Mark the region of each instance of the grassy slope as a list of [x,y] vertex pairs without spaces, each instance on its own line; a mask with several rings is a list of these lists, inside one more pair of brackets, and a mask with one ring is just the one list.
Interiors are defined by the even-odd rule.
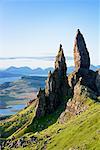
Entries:
[[[100,103],[95,103],[90,99],[88,99],[87,102],[90,105],[88,110],[77,116],[71,118],[67,123],[63,124],[61,124],[57,122],[49,126],[45,129],[39,132],[33,133],[28,133],[23,136],[25,136],[27,140],[32,136],[36,136],[38,140],[37,141],[36,143],[30,143],[27,147],[23,148],[18,148],[18,150],[34,150],[38,149],[39,150],[43,149],[50,150],[90,150],[99,150],[100,148]],[[42,119],[39,123],[38,121],[38,125],[42,123],[43,125],[44,123],[44,119]],[[50,118],[54,117],[55,119],[55,115]],[[15,150],[15,148],[13,149]]]
[[76,117],[73,119],[67,124],[66,123],[65,129],[60,132],[60,133],[56,135],[52,138],[51,143],[50,142],[47,146],[48,149],[58,150],[57,149],[63,150],[64,148],[67,149],[71,148],[76,149],[95,149],[99,150],[100,146],[100,105],[96,105],[96,104],[92,106],[91,106],[89,110],[84,113],[83,112],[80,116]]
[[[27,127],[32,121],[34,117],[35,107],[35,102],[33,102],[32,105],[31,105],[28,107],[27,107],[20,111],[16,114],[5,120],[0,122],[0,128],[1,134],[4,138],[8,138],[9,136],[16,135],[14,134],[21,132],[19,131],[24,132],[23,129],[25,129],[25,127]],[[22,136],[22,133],[21,134]]]

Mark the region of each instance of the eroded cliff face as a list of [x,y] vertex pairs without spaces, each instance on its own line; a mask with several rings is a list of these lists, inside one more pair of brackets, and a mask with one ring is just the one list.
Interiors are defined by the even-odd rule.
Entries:
[[75,71],[68,76],[68,78],[69,84],[72,90],[74,89],[74,87],[79,80],[80,76],[82,79],[82,84],[90,88],[95,91],[97,91],[96,82],[95,84],[96,77],[96,73],[93,71],[89,69],[90,65],[90,60],[89,53],[87,49],[85,41],[83,36],[79,30],[78,28],[77,32],[74,45],[74,59],[75,67]]
[[[62,102],[65,97],[69,95],[70,91],[69,85],[68,84],[68,80],[66,74],[67,69],[66,65],[65,58],[62,47],[61,43],[59,49],[58,53],[56,57],[55,64],[55,68],[53,72],[50,71],[48,74],[48,77],[46,81],[46,86],[44,90],[39,91],[38,98],[37,96],[38,102],[38,104],[36,112],[37,117],[40,117],[46,115],[44,114],[48,114],[54,112],[57,108]],[[42,104],[43,103],[45,104]]]
[[90,61],[89,52],[88,52],[84,38],[79,29],[78,28],[77,32],[74,45],[74,56],[75,70],[78,70],[82,68],[87,69],[89,69],[90,65]]
[[78,29],[75,40],[74,47],[74,57],[75,67],[75,71],[71,73],[67,78],[66,74],[67,68],[65,60],[64,51],[63,53],[62,45],[60,45],[58,53],[56,57],[55,64],[55,68],[53,72],[50,71],[48,75],[48,77],[46,81],[46,86],[44,90],[40,90],[37,96],[37,102],[36,117],[46,116],[44,115],[49,114],[55,111],[58,107],[62,103],[63,99],[69,96],[73,98],[71,99],[67,102],[65,111],[62,115],[62,116],[67,113],[68,116],[73,115],[79,114],[87,109],[83,104],[84,104],[83,100],[86,100],[86,97],[96,99],[99,94],[100,96],[100,89],[99,91],[100,85],[100,71],[95,72],[89,69],[90,65],[90,60],[89,53],[87,49],[85,41],[83,36],[79,30],[80,29]]
[[45,115],[46,103],[45,92],[44,88],[42,91],[41,87],[37,95],[37,101],[36,114],[37,117],[40,117]]
[[100,69],[96,71],[96,84],[98,95],[100,95]]
[[97,98],[100,94],[100,70],[99,70],[96,72],[93,71],[89,69],[90,65],[90,59],[89,54],[86,47],[85,41],[82,34],[81,34],[79,30],[78,30],[76,35],[74,47],[74,57],[75,67],[75,71],[71,73],[68,77],[68,82],[72,90],[72,95],[73,95],[71,99],[66,103],[66,108],[64,112],[61,115],[58,121],[62,123],[65,122],[71,117],[75,115],[79,115],[79,114],[87,109],[88,109],[89,105],[88,107],[87,100],[89,99],[93,99],[97,101],[98,101],[98,98]]
[[[68,85],[66,81],[67,81],[66,73],[67,69],[66,65],[65,58],[62,47],[62,46],[61,44],[58,52],[58,55],[56,56],[55,65],[55,69],[53,73],[50,72],[52,71],[49,72],[48,77],[46,81],[46,86],[45,91],[47,96],[48,95],[51,93],[55,93],[58,92],[59,88],[61,88],[59,92],[61,91],[63,86],[64,86],[65,89]],[[66,91],[67,93],[67,90]]]
[[85,87],[82,83],[82,78],[80,77],[78,82],[77,83],[74,87],[73,93],[74,93],[72,98],[70,99],[69,100],[66,104],[66,107],[64,112],[60,115],[59,119],[58,119],[60,123],[63,123],[68,121],[72,116],[79,115],[83,112],[87,110],[90,106],[92,102],[91,99],[96,100],[97,100],[97,96],[95,92],[86,86]]

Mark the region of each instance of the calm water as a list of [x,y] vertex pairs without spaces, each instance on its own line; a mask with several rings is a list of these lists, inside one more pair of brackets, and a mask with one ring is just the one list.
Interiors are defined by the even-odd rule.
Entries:
[[25,107],[27,105],[23,104],[16,104],[18,105],[13,105],[5,109],[0,109],[0,115],[3,116],[10,115],[14,114]]
[[0,78],[0,84],[3,84],[5,82],[10,82],[20,79],[22,77],[10,77],[6,78]]
[[[0,115],[3,116],[10,115],[14,114],[25,107],[27,105],[23,104],[16,104],[18,105],[13,105],[3,109],[0,109]],[[19,79],[22,77],[11,77],[7,78],[0,78],[0,84],[1,84],[5,82],[11,82]],[[2,105],[3,105],[3,104],[2,103]]]
[[[6,103],[5,102],[1,100],[0,103],[0,116],[2,116],[11,115],[16,113],[20,110],[24,108],[26,105],[26,103],[24,104],[11,105],[11,106],[6,105]],[[0,84],[7,82],[11,82],[19,79],[22,77],[10,77],[8,78],[0,78]],[[32,87],[34,88],[34,92],[37,92],[37,88]]]

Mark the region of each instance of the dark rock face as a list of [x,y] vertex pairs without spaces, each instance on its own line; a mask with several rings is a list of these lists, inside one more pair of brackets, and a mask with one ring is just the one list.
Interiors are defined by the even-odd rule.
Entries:
[[58,72],[59,78],[65,79],[66,77],[66,73],[67,69],[66,65],[65,58],[62,47],[61,43],[60,46],[58,54],[56,57],[55,66],[55,70],[59,71]]
[[37,95],[37,104],[38,102],[37,106],[36,110],[37,108],[36,113],[37,118],[38,117],[46,115],[45,114],[45,108],[46,104],[45,97],[45,90],[42,90],[40,89]]
[[75,40],[74,49],[74,55],[75,69],[78,70],[81,68],[88,69],[89,69],[90,65],[90,59],[88,51],[86,47],[85,41],[83,36],[79,30],[78,28]]
[[45,115],[46,114],[52,113],[53,111],[57,109],[57,107],[61,104],[64,97],[68,95],[69,91],[68,78],[67,80],[66,73],[67,69],[66,65],[65,58],[62,47],[62,45],[60,45],[59,51],[57,56],[56,57],[55,65],[55,69],[52,74],[51,71],[49,72],[48,77],[46,81],[46,85],[45,90],[43,90],[39,91],[39,94],[37,95],[38,103],[36,114],[37,117],[40,117]]
[[96,75],[97,73],[96,78],[96,80],[95,80],[98,93],[99,96],[100,94],[100,68],[98,71],[97,69]]
[[78,30],[75,41],[74,50],[74,57],[75,67],[75,71],[71,73],[68,77],[68,82],[73,92],[73,98],[71,99],[67,102],[65,111],[62,113],[58,121],[62,123],[68,120],[71,116],[77,115],[86,110],[87,108],[88,110],[88,105],[85,105],[85,100],[86,102],[88,97],[89,98],[93,99],[97,101],[98,99],[98,95],[100,95],[100,70],[99,70],[96,72],[89,70],[90,65],[90,61],[89,54],[87,50],[85,42],[83,36],[80,32],[79,30]]
[[59,51],[57,56],[56,57],[55,65],[55,69],[53,73],[49,72],[48,79],[47,77],[46,83],[45,94],[46,92],[46,97],[48,97],[49,105],[48,111],[51,111],[56,109],[56,108],[61,102],[62,97],[63,97],[67,95],[68,95],[68,88],[69,88],[66,75],[67,68],[66,66],[65,59],[62,47],[62,45],[60,45]]
[[79,80],[80,77],[82,77],[82,84],[86,86],[94,91],[97,91],[96,82],[95,84],[96,77],[96,73],[94,71],[90,70],[89,71],[90,63],[90,59],[88,51],[86,47],[85,41],[83,37],[83,36],[79,30],[80,29],[78,29],[75,40],[74,49],[74,57],[75,67],[75,71],[71,74],[68,76],[68,81],[70,86],[73,91],[74,87]]
[[97,91],[96,82],[95,84],[96,77],[96,73],[94,71],[85,69],[81,69],[80,71],[75,71],[71,74],[68,76],[68,78],[69,84],[73,91],[74,87],[79,80],[80,77],[82,77],[82,84],[88,87],[94,91]]
[[80,77],[78,82],[77,83],[74,88],[74,94],[72,99],[68,99],[70,100],[67,102],[65,111],[60,115],[59,122],[62,123],[66,122],[70,118],[73,116],[78,115],[88,109],[89,106],[87,106],[89,105],[84,103],[87,101],[87,98],[97,99],[96,93],[86,86],[82,85],[82,78]]
[[[100,72],[95,72],[91,70],[89,70],[90,64],[90,59],[89,55],[83,36],[80,32],[79,30],[78,30],[75,41],[74,48],[74,55],[75,67],[75,71],[67,77],[66,74],[67,68],[65,60],[65,57],[63,51],[62,46],[61,44],[58,53],[57,57],[56,55],[55,65],[55,69],[52,73],[51,70],[48,75],[48,77],[46,81],[46,86],[44,90],[40,90],[37,96],[38,105],[37,106],[36,113],[36,117],[40,117],[51,113],[55,111],[59,105],[61,105],[62,102],[65,97],[71,95],[69,96],[73,96],[73,99],[67,103],[67,107],[66,111],[71,113],[74,114],[78,114],[86,109],[81,103],[82,103],[81,96],[87,98],[85,97],[89,97],[95,99],[96,99],[96,96],[100,95]],[[70,106],[70,107],[68,106],[69,104]]]

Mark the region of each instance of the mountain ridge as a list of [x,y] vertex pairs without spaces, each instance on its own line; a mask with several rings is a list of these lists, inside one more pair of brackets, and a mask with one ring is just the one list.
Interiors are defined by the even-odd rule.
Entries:
[[[40,68],[41,67],[34,69],[29,68],[31,67],[16,67],[12,66],[8,68],[4,70],[2,70],[0,72],[0,78],[5,77],[16,77],[26,75],[30,75],[28,74],[34,75],[38,75],[39,74],[44,75],[48,75],[48,73],[51,69],[52,72],[54,69],[53,67],[49,67],[44,69]],[[74,71],[75,66],[74,68],[74,66],[69,66],[71,67],[67,67],[67,73],[69,74]],[[100,67],[99,65],[95,66],[94,65],[90,65],[90,69],[94,71],[98,70]]]

